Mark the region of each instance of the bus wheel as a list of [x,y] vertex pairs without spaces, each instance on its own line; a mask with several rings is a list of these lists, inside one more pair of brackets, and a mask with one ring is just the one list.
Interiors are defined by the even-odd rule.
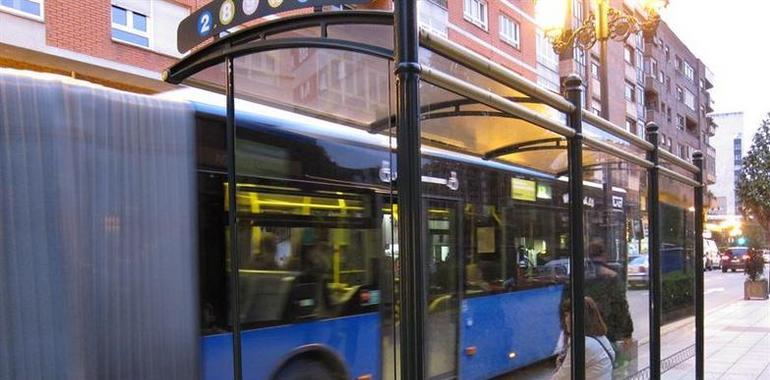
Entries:
[[344,378],[340,375],[335,376],[331,369],[318,360],[308,359],[301,358],[303,359],[296,359],[291,361],[278,372],[275,377],[274,380],[339,380]]

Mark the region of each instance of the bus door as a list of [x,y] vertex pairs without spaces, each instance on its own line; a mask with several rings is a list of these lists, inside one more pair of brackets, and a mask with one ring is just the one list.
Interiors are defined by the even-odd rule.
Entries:
[[457,201],[426,199],[423,208],[426,215],[425,240],[426,247],[425,251],[428,276],[426,337],[427,341],[428,371],[429,377],[433,379],[455,378],[457,375],[458,337],[460,281],[460,252],[458,247],[459,235],[458,215],[460,215]]

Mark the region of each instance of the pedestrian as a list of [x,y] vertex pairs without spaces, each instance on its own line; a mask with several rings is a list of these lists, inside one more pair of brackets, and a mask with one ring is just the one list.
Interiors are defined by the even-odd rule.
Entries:
[[[613,363],[615,359],[615,353],[607,336],[607,327],[596,304],[591,297],[585,297],[584,325],[585,329],[585,378],[593,380],[611,380],[613,372]],[[561,321],[564,332],[564,349],[557,359],[557,368],[551,380],[569,380],[571,376],[571,310],[569,302],[562,304]]]
[[596,240],[590,243],[588,249],[591,271],[586,273],[585,280],[584,294],[596,301],[608,331],[606,335],[612,344],[618,358],[616,366],[624,366],[636,358],[636,342],[632,337],[634,329],[633,322],[630,313],[624,279],[607,261],[604,241]]

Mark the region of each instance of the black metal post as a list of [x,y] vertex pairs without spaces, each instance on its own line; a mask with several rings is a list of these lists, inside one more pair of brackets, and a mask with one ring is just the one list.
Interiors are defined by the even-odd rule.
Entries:
[[423,254],[421,177],[420,136],[420,67],[418,61],[419,43],[417,29],[417,15],[416,2],[409,0],[396,0],[394,12],[395,16],[395,74],[397,78],[397,159],[398,178],[397,182],[399,227],[399,251],[401,266],[400,282],[401,302],[400,341],[401,379],[425,379],[426,365],[424,325],[426,320],[426,297],[425,262]]
[[649,317],[650,327],[650,379],[660,379],[661,373],[661,341],[660,332],[662,308],[662,270],[660,252],[661,242],[660,233],[659,176],[658,166],[659,162],[658,152],[659,136],[658,131],[659,127],[655,123],[649,122],[646,127],[647,139],[655,148],[648,153],[648,160],[653,163],[653,167],[648,170],[648,224],[649,236],[648,240],[649,246],[650,277],[649,282],[650,294]]
[[695,245],[695,251],[696,271],[695,278],[696,282],[695,287],[695,313],[696,341],[696,379],[701,379],[705,378],[704,363],[705,358],[704,321],[705,317],[704,292],[704,271],[702,258],[704,253],[703,238],[702,238],[704,219],[704,196],[705,192],[704,171],[704,157],[702,152],[698,151],[693,154],[693,163],[698,167],[695,180],[701,184],[694,189]]
[[228,57],[226,61],[226,127],[227,149],[226,153],[228,190],[228,216],[230,267],[230,286],[231,318],[233,337],[233,377],[237,380],[242,379],[241,362],[241,329],[239,317],[240,313],[239,306],[239,259],[237,247],[237,202],[236,204],[237,181],[235,167],[235,146],[236,140],[235,127],[234,82],[233,57]]
[[585,380],[585,374],[584,286],[584,220],[583,187],[582,148],[583,141],[582,130],[582,79],[573,73],[567,77],[565,81],[566,98],[576,107],[569,115],[568,119],[569,125],[577,133],[568,141],[569,167],[569,206],[571,264],[570,279],[572,320],[571,335],[572,380]]

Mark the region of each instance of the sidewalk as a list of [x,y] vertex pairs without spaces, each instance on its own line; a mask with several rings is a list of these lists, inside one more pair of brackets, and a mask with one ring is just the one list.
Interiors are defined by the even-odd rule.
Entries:
[[707,379],[770,379],[770,301],[764,300],[741,300],[706,315],[705,326],[705,370]]
[[[748,380],[770,379],[770,301],[754,300],[749,301],[739,300],[705,314],[705,379]],[[694,317],[662,326],[662,355],[664,359],[684,348],[693,346],[695,337],[694,328]],[[692,357],[663,372],[662,379],[671,380],[695,380],[695,359]],[[510,375],[502,377],[502,379],[549,379],[553,371],[553,364],[543,362],[541,365]],[[648,347],[646,339],[640,346],[639,355],[640,363],[646,363],[649,356],[647,352]],[[694,350],[688,350],[687,355],[694,354]]]

